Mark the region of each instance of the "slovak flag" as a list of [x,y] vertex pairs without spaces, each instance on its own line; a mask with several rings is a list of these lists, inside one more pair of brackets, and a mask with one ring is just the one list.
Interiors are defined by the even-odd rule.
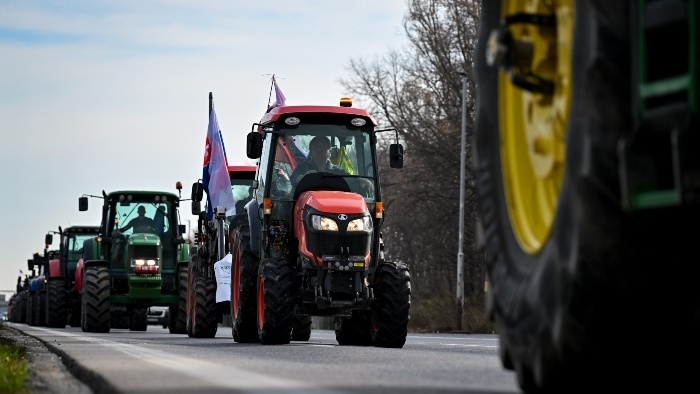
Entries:
[[213,107],[210,116],[205,147],[203,170],[203,186],[204,190],[207,194],[207,215],[209,220],[212,220],[214,207],[221,206],[226,206],[226,216],[231,216],[235,214],[235,204],[229,176],[227,160],[222,137],[217,118]]
[[275,92],[276,101],[268,108],[267,112],[268,112],[274,108],[284,106],[286,105],[286,98],[280,89],[276,82],[276,80],[273,75],[272,79]]

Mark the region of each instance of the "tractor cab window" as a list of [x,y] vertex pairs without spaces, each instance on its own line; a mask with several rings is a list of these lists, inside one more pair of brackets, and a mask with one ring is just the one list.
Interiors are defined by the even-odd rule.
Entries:
[[[374,201],[374,188],[375,182],[373,152],[370,144],[369,129],[350,129],[344,125],[322,124],[311,124],[300,124],[293,129],[285,130],[283,134],[274,134],[277,138],[276,149],[273,165],[272,182],[289,177],[291,181],[288,188],[277,194],[277,198],[288,199],[293,198],[300,172],[325,172],[336,175],[346,181],[352,192],[363,195],[368,203]],[[315,157],[311,150],[311,141],[318,137],[322,137],[326,140],[323,147],[325,156],[311,164]],[[274,183],[271,187],[271,197],[276,198],[275,191],[280,189]],[[301,166],[299,171],[295,172],[297,166]],[[296,179],[292,180],[292,173]]]
[[93,234],[71,234],[64,238],[64,248],[67,252],[67,262],[70,267],[71,263],[75,265],[82,256],[83,251],[83,247],[84,241],[85,241],[96,236]]

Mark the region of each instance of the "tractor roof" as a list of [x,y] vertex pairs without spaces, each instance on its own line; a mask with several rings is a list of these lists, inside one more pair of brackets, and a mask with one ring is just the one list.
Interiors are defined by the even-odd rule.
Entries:
[[120,191],[114,191],[106,194],[109,197],[119,195],[127,195],[140,196],[138,197],[145,196],[167,196],[168,198],[172,198],[179,201],[179,197],[175,194],[170,192],[159,191],[137,190],[122,190]]
[[304,113],[322,113],[327,114],[350,115],[365,117],[369,119],[374,127],[377,125],[375,120],[366,110],[357,108],[338,106],[306,105],[298,105],[294,106],[286,106],[276,107],[264,114],[260,122],[261,123],[276,122],[281,117],[285,115]]

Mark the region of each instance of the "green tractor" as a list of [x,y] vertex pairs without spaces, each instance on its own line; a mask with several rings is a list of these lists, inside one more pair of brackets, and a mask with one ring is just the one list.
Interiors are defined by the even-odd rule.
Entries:
[[[587,1],[500,1],[482,1],[479,41],[475,57],[478,102],[473,142],[473,164],[477,172],[480,209],[479,224],[482,230],[488,278],[488,312],[499,334],[499,353],[503,366],[516,374],[521,389],[528,393],[593,392],[603,386],[612,392],[636,392],[663,385],[665,392],[680,392],[694,384],[700,362],[696,355],[700,349],[700,301],[695,226],[700,218],[700,133],[700,2],[687,0]],[[645,338],[673,338],[673,344],[644,344]]]
[[[186,269],[189,259],[189,250],[183,237],[187,227],[180,223],[178,208],[180,201],[179,195],[160,191],[127,191],[103,192],[101,196],[85,195],[79,198],[79,211],[88,210],[88,197],[102,198],[104,201],[99,235],[83,242],[83,258],[78,261],[76,272],[76,286],[81,296],[81,329],[87,332],[108,332],[112,328],[127,328],[133,331],[145,331],[147,327],[147,311],[150,306],[168,306],[173,311],[178,311],[180,279],[178,273],[179,266]],[[176,333],[177,313],[170,313],[170,333]],[[177,186],[179,192],[182,186],[178,181]]]

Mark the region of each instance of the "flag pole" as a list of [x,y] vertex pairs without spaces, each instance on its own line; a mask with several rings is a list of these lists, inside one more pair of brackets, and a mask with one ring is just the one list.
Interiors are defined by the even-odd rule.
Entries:
[[271,99],[271,97],[275,82],[275,76],[276,75],[272,74],[271,82],[271,86],[268,99],[268,104],[266,110],[266,111],[270,109]]

